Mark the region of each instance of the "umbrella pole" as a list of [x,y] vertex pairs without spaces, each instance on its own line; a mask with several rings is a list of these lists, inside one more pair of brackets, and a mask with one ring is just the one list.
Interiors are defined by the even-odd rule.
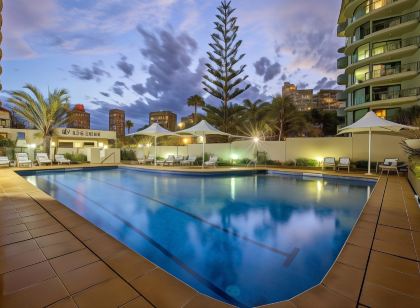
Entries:
[[157,165],[156,161],[157,157],[156,158],[157,154],[157,136],[155,136],[155,141],[154,139],[155,143],[155,148],[154,163],[155,167]]
[[204,168],[205,152],[205,136],[203,132],[202,149],[202,168]]
[[369,129],[369,138],[368,145],[369,143],[368,150],[368,171],[367,175],[371,175],[371,148],[372,136],[372,132],[370,127]]

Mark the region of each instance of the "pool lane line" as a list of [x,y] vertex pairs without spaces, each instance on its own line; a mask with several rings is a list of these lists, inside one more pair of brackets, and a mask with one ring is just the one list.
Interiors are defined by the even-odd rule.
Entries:
[[159,200],[137,192],[127,189],[124,187],[114,184],[92,177],[88,178],[97,181],[131,193],[135,194],[139,196],[161,204],[165,206],[175,210],[181,213],[189,216],[194,219],[206,224],[212,227],[217,229],[258,246],[262,248],[267,249],[274,253],[282,255],[285,259],[282,265],[287,268],[293,261],[295,257],[296,257],[300,250],[299,248],[295,247],[293,249],[290,253],[282,251],[278,249],[259,242],[245,236],[243,236],[236,232],[220,226],[216,224],[210,222],[196,215]]
[[[107,212],[118,219],[131,228],[140,235],[148,242],[162,253],[168,257],[180,267],[193,276],[197,280],[202,284],[212,291],[232,304],[241,307],[250,307],[242,303],[211,282],[211,281],[201,275],[191,268],[185,263],[156,241],[131,223],[103,206],[98,202],[89,198],[89,197],[84,194],[77,191],[71,187],[55,179],[54,181],[79,195],[83,196],[87,200],[93,203]],[[54,185],[56,183],[52,183],[48,180],[43,179],[41,180],[46,181]]]

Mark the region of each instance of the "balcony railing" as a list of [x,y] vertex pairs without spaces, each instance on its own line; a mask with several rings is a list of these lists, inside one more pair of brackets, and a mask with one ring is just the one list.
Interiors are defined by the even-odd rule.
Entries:
[[338,74],[337,80],[337,84],[342,85],[347,85],[348,81],[348,75],[346,74],[340,74],[339,76]]
[[366,73],[355,80],[355,84],[359,84],[372,79],[384,77],[406,72],[420,72],[420,62],[412,62],[414,63],[409,63],[401,65],[397,65],[393,67],[387,68],[376,69]]
[[374,47],[370,51],[368,50],[364,53],[360,59],[359,58],[359,54],[356,54],[352,55],[352,62],[353,64],[358,62],[361,60],[368,58],[372,56],[375,56],[393,51],[399,49],[406,47],[415,45],[420,46],[420,36],[416,36],[400,41],[389,41],[382,45]]
[[396,90],[379,92],[373,93],[373,101],[377,101],[402,98],[420,96],[420,87],[415,88],[405,89],[400,90]]
[[347,46],[363,39],[369,34],[373,34],[379,31],[397,26],[413,20],[420,20],[420,11],[416,11],[404,15],[399,17],[396,17],[392,19],[388,19],[374,24],[373,26],[372,24],[372,31],[368,30],[368,32],[363,35],[355,35],[347,38],[346,42],[346,46]]
[[339,69],[343,69],[347,67],[348,65],[348,57],[346,56],[342,57],[337,59],[337,68]]
[[354,15],[352,19],[352,23],[359,19],[374,11],[391,4],[400,1],[398,0],[377,0],[371,1],[373,0],[367,0],[362,4],[355,10]]

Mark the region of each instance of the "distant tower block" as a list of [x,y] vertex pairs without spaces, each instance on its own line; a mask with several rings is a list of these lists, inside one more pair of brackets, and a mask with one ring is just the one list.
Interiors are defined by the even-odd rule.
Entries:
[[83,104],[76,104],[74,108],[69,113],[70,120],[67,126],[70,128],[85,129],[90,129],[90,114],[85,111],[84,106]]
[[113,109],[109,111],[109,130],[111,131],[115,131],[118,139],[125,136],[125,112],[122,110],[117,109]]

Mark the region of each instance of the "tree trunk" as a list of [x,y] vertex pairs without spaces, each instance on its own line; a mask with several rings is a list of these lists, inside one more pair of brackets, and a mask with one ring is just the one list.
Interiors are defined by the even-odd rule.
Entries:
[[43,143],[43,150],[49,157],[50,153],[50,150],[51,136],[44,136]]
[[194,117],[193,119],[194,125],[197,121],[197,103],[195,103],[194,108],[195,106],[194,113]]

